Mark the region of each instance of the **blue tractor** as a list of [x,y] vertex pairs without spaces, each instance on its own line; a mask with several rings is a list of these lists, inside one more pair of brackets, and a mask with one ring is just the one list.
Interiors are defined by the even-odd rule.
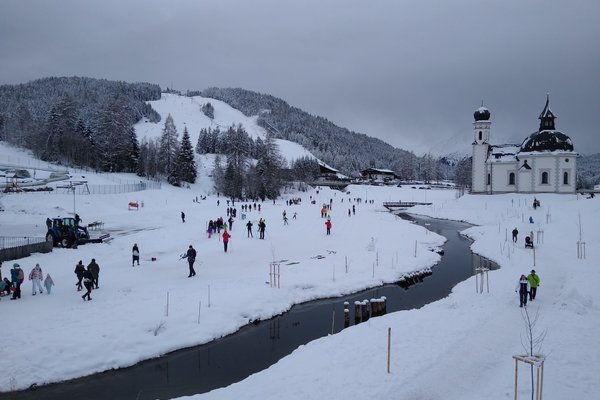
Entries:
[[47,219],[48,230],[46,235],[46,239],[48,242],[52,241],[54,246],[59,246],[69,248],[81,244],[92,242],[100,242],[103,240],[91,239],[86,227],[79,225],[74,218],[70,217]]

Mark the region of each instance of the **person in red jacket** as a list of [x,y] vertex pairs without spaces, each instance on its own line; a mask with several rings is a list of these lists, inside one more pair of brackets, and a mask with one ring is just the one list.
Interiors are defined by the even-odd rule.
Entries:
[[228,232],[227,229],[225,229],[222,236],[223,239],[224,251],[227,252],[228,242],[231,236]]
[[331,221],[328,219],[325,224],[326,228],[326,234],[329,235],[330,235],[331,225],[332,227]]

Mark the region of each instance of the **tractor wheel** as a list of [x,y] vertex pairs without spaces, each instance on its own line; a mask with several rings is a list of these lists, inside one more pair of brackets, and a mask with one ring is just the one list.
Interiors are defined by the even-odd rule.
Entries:
[[65,248],[69,248],[71,247],[73,242],[72,241],[70,238],[63,237],[61,240],[61,246]]
[[55,246],[57,245],[57,242],[54,237],[51,233],[47,233],[46,237],[46,241],[48,242],[52,242],[54,247]]

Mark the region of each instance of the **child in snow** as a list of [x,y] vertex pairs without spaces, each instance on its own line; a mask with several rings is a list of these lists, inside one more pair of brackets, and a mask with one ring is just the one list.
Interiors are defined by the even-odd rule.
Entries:
[[54,284],[54,283],[50,275],[51,274],[47,274],[44,282],[44,286],[45,286],[47,290],[47,294],[51,294],[51,289]]
[[227,252],[228,242],[231,236],[228,232],[226,228],[224,230],[223,236],[222,234],[224,247],[224,252]]
[[41,283],[43,279],[43,274],[41,268],[38,263],[32,270],[29,275],[29,280],[33,281],[32,282],[32,295],[36,296],[36,288],[41,293],[43,293]]

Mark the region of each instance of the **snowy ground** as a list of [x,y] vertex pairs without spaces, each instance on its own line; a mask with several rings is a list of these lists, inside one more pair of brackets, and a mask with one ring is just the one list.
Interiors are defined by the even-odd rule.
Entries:
[[[58,248],[48,254],[36,254],[18,261],[27,273],[39,262],[45,274],[50,273],[56,283],[53,293],[32,296],[30,281],[23,283],[23,299],[14,302],[2,297],[0,309],[11,321],[11,340],[4,344],[11,349],[18,349],[18,356],[11,357],[10,368],[0,378],[1,391],[26,388],[35,383],[44,384],[124,366],[180,348],[206,342],[235,331],[252,319],[270,317],[288,309],[295,303],[346,293],[396,280],[402,273],[434,264],[440,256],[429,250],[442,244],[442,237],[425,233],[423,228],[400,220],[382,209],[381,200],[421,200],[426,196],[425,190],[351,187],[349,194],[322,189],[304,193],[291,193],[276,202],[261,203],[262,210],[248,212],[246,221],[241,218],[241,204],[237,204],[238,217],[233,226],[229,251],[225,254],[218,235],[209,239],[205,233],[207,221],[221,216],[226,219],[226,199],[211,195],[197,203],[192,200],[211,192],[200,183],[187,190],[164,185],[163,189],[128,194],[75,196],[75,207],[84,224],[101,219],[114,239],[108,243],[84,245],[75,250]],[[19,231],[19,235],[44,235],[46,216],[72,216],[74,195],[58,191],[51,193],[25,193],[4,195],[0,200],[5,210],[0,213],[0,222],[3,232]],[[93,257],[100,265],[100,289],[92,294],[93,302],[84,302],[75,288],[74,266],[80,259],[87,265]],[[189,279],[186,261],[178,259],[191,243],[198,251],[197,276]],[[282,265],[280,290],[268,286],[269,261],[290,260]],[[332,200],[332,236],[326,236],[324,222],[320,215],[322,204]],[[382,265],[372,278],[372,265],[377,253],[381,259],[391,260],[396,253],[412,255],[401,258],[393,265]],[[142,266],[131,267],[131,248],[135,242],[140,246]],[[255,237],[258,217],[266,218],[266,241]],[[89,174],[85,177],[92,184],[107,182],[104,174]],[[374,205],[347,202],[354,197],[377,199]],[[245,223],[249,220],[254,223],[254,238],[247,238]],[[137,211],[129,211],[127,205],[131,200],[145,204]],[[301,205],[285,206],[285,199],[302,197]],[[197,324],[198,302],[202,302],[202,324]],[[132,180],[135,176],[113,175],[110,179]],[[439,191],[436,195],[449,198],[454,196],[452,191]],[[2,274],[8,276],[12,261],[4,264]],[[414,240],[418,240],[418,258],[413,258]],[[353,203],[357,215],[347,216],[347,210]],[[290,225],[284,226],[282,214],[286,209]],[[343,273],[345,256],[349,261],[349,273]],[[169,314],[165,316],[166,292],[169,296]],[[184,224],[179,217],[182,210],[187,216]],[[372,241],[376,244],[372,252],[368,248]],[[211,307],[207,307],[209,285]]]
[[[600,371],[598,264],[600,200],[573,195],[538,195],[543,207],[532,210],[533,195],[465,196],[457,200],[438,200],[435,192],[428,192],[434,205],[415,208],[413,212],[444,218],[468,221],[479,225],[465,231],[475,239],[472,249],[498,262],[502,268],[489,274],[490,293],[476,294],[474,277],[457,286],[449,297],[418,310],[396,312],[310,343],[302,347],[270,368],[231,386],[193,397],[197,399],[273,399],[286,398],[301,399],[394,398],[417,399],[452,399],[513,398],[515,362],[511,356],[525,353],[523,343],[527,343],[522,309],[518,307],[518,296],[514,291],[520,274],[528,274],[533,267],[542,279],[537,298],[526,307],[530,315],[539,317],[533,335],[547,334],[538,351],[547,357],[544,370],[543,399],[598,398],[600,384],[597,378]],[[543,243],[537,244],[534,267],[533,252],[523,247],[523,237],[532,230],[543,231]],[[519,371],[519,398],[530,398],[529,369],[521,365]],[[386,373],[387,327],[392,328],[391,374]],[[582,238],[586,243],[586,260],[578,259],[576,243],[579,239],[580,215]],[[519,240],[513,251],[510,232],[516,226],[520,232]],[[535,223],[527,222],[530,215]]]

